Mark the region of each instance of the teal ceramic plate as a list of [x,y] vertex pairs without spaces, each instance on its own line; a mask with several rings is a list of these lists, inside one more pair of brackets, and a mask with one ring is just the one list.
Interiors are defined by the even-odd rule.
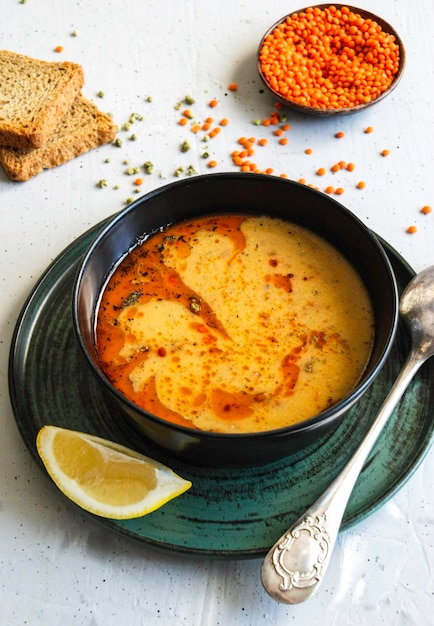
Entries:
[[[87,367],[75,339],[71,314],[71,294],[76,271],[82,256],[104,224],[99,224],[70,245],[47,270],[30,295],[17,323],[10,352],[9,385],[14,415],[23,439],[35,461],[41,464],[35,445],[36,434],[43,425],[52,424],[91,433],[116,441],[159,459],[193,482],[191,490],[143,518],[121,521],[100,519],[101,523],[117,532],[158,547],[188,554],[220,558],[261,557],[282,533],[319,495],[352,453],[374,417],[397,375],[408,350],[408,339],[405,329],[401,328],[391,354],[379,377],[340,426],[331,434],[321,439],[308,449],[274,463],[241,470],[197,467],[180,462],[157,451],[137,434],[122,418],[118,409],[102,393]],[[425,456],[433,439],[434,363],[427,362],[415,378],[372,453],[358,480],[344,516],[343,528],[353,525],[373,512],[402,486]],[[384,243],[402,289],[414,273],[394,250]]]

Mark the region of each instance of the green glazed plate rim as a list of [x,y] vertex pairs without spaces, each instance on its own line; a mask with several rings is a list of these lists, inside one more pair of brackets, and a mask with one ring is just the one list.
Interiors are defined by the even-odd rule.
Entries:
[[[241,469],[196,466],[185,463],[156,449],[127,423],[118,409],[104,394],[85,363],[75,336],[72,323],[72,289],[79,263],[93,240],[108,221],[104,220],[86,232],[67,247],[47,269],[31,292],[19,316],[11,344],[9,366],[9,390],[14,417],[23,440],[33,458],[44,471],[35,443],[37,433],[43,425],[50,424],[94,434],[131,447],[168,465],[194,484],[189,491],[150,514],[138,519],[118,521],[91,516],[105,526],[120,534],[159,548],[189,555],[228,559],[262,557],[277,539],[322,492],[353,452],[374,418],[401,368],[409,349],[409,340],[405,328],[400,326],[390,355],[379,376],[337,429],[305,450],[269,464]],[[433,441],[434,364],[429,360],[415,377],[380,437],[359,477],[344,515],[342,529],[349,528],[374,512],[398,491],[422,462]],[[393,267],[400,292],[415,273],[391,246],[380,239]]]

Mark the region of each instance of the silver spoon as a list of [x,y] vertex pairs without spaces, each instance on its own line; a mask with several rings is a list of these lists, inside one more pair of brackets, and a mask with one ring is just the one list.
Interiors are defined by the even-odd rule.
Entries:
[[276,600],[283,603],[292,604],[303,602],[313,594],[321,583],[327,568],[340,527],[342,518],[353,488],[365,462],[383,428],[416,372],[427,359],[434,355],[434,265],[421,272],[412,279],[403,292],[400,302],[400,315],[406,322],[412,338],[411,350],[403,367],[373,423],[351,458],[325,491],[274,545],[264,559],[261,570],[262,583],[266,591]]

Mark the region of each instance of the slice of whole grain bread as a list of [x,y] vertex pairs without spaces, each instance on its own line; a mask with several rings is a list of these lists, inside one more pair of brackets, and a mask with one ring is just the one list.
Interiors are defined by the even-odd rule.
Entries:
[[80,91],[84,83],[84,73],[81,65],[70,62],[49,62],[32,58],[6,50],[0,50],[0,145],[21,148],[33,148],[42,146],[65,114]]
[[39,173],[44,169],[49,169],[62,164],[94,148],[114,140],[116,133],[116,127],[108,115],[99,111],[95,105],[80,94],[74,101],[71,107],[59,123],[50,137],[42,147],[28,150],[0,146],[0,162],[9,178],[15,181],[25,181]]

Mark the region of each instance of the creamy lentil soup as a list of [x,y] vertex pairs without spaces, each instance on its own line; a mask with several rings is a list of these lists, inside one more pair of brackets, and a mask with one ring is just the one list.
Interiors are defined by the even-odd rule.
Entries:
[[317,235],[301,226],[267,216],[241,215],[222,215],[199,218],[173,225],[151,236],[131,251],[121,262],[109,280],[103,294],[97,317],[97,348],[103,369],[115,387],[134,403],[153,414],[181,425],[207,431],[234,433],[256,432],[284,427],[308,419],[339,401],[354,388],[365,368],[372,349],[374,330],[373,314],[369,297],[359,275],[343,255]]

